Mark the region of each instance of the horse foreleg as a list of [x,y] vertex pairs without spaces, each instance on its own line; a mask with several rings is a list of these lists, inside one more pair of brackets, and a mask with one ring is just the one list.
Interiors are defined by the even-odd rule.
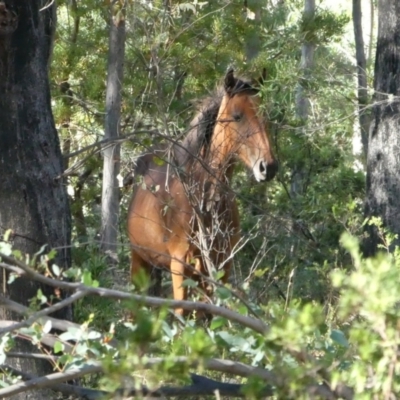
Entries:
[[[171,268],[172,279],[173,289],[173,294],[174,300],[186,300],[187,296],[187,289],[183,286],[183,282],[185,278],[185,263],[186,255],[182,256],[172,256],[170,269]],[[181,308],[175,309],[175,313],[179,315],[183,315],[185,311]]]
[[131,280],[133,281],[136,276],[141,272],[139,271],[144,271],[149,278],[150,279],[152,268],[149,264],[142,259],[133,249],[131,252]]

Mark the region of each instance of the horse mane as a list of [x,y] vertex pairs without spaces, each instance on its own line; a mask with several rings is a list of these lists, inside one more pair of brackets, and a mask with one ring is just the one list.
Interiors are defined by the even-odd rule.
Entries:
[[214,131],[221,102],[225,93],[222,87],[218,87],[214,94],[202,100],[197,107],[197,112],[195,116],[191,121],[188,134],[184,138],[182,143],[176,145],[175,154],[179,165],[185,165],[193,159],[199,156],[203,147],[208,148]]
[[[211,95],[199,102],[195,116],[191,121],[188,133],[181,143],[174,144],[173,149],[173,154],[178,165],[183,166],[198,158],[202,149],[207,150],[210,145],[215,126],[217,122],[217,118],[222,99],[226,92],[223,86],[218,86]],[[145,175],[152,164],[152,159],[157,155],[156,153],[162,150],[165,150],[169,147],[164,145],[151,150],[137,159],[136,163],[135,174]],[[236,84],[234,90],[229,94],[232,96],[237,93],[249,91],[254,92],[256,91],[248,80],[236,78]]]

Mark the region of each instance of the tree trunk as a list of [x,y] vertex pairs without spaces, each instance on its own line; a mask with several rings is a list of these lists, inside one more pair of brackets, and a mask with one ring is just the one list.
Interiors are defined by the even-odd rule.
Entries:
[[358,84],[358,113],[361,137],[363,156],[364,160],[366,160],[368,149],[368,133],[370,122],[370,116],[366,109],[369,102],[368,95],[366,65],[362,24],[361,0],[353,0],[353,8],[352,12],[353,16],[353,23],[355,39],[356,51],[357,72]]
[[[10,1],[0,4],[0,189],[0,229],[2,233],[11,228],[14,247],[24,253],[32,254],[38,251],[43,244],[48,244],[46,251],[53,247],[59,249],[55,261],[60,268],[68,268],[70,264],[70,214],[65,183],[56,178],[63,172],[63,163],[58,136],[52,116],[48,75],[48,64],[51,53],[52,42],[55,25],[55,5],[48,5],[48,1]],[[8,279],[5,273],[1,270],[1,295],[24,304],[37,293],[38,285],[25,279],[19,278],[11,284],[7,284]],[[40,361],[26,359],[6,360],[20,370],[42,375],[51,371],[49,364],[44,364]],[[55,397],[42,392],[31,392],[12,397],[16,399],[38,399]],[[0,307],[0,319],[17,319],[15,315]],[[27,343],[16,342],[17,351],[27,351]],[[49,298],[53,291],[42,288]],[[65,310],[62,317],[66,318],[70,317]]]
[[[114,2],[111,6],[111,16],[109,50],[108,69],[106,99],[105,139],[118,139],[120,127],[121,95],[123,75],[123,69],[125,45],[125,35],[124,4]],[[120,145],[112,145],[104,150],[102,205],[102,249],[109,256],[109,260],[113,263],[117,263],[117,245],[119,210],[119,188],[118,177],[120,165]]]
[[[400,234],[400,201],[400,183],[399,179],[400,159],[400,104],[399,100],[400,88],[400,2],[396,0],[378,0],[378,32],[375,68],[373,117],[369,134],[367,169],[366,217],[374,216],[381,217],[384,225],[394,233]],[[365,255],[375,254],[380,239],[375,228],[367,227],[371,237],[365,243]]]
[[245,38],[244,47],[245,54],[247,63],[249,62],[257,57],[260,52],[262,48],[262,40],[261,40],[259,27],[261,23],[263,2],[252,2],[252,11],[247,5],[247,1],[243,4],[245,5],[246,17],[249,27],[248,33]]
[[[304,42],[302,46],[301,65],[300,64],[301,76],[300,81],[296,89],[296,113],[298,117],[302,122],[303,128],[298,129],[298,134],[302,136],[305,134],[304,129],[307,123],[309,112],[309,100],[307,96],[305,86],[310,75],[313,66],[314,56],[315,44],[307,40],[308,32],[303,32],[304,36]],[[294,166],[292,173],[291,180],[290,193],[293,200],[302,195],[304,191],[304,182],[306,178],[306,172],[303,165],[299,164]],[[313,20],[315,13],[315,0],[305,0],[303,16],[304,26],[306,26]]]

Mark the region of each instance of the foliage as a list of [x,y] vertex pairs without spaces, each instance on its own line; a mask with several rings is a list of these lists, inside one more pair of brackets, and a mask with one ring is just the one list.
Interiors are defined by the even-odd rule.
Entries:
[[[211,324],[204,327],[192,319],[184,320],[169,320],[167,303],[158,311],[143,307],[136,299],[129,306],[135,314],[135,321],[117,325],[113,324],[103,331],[93,329],[94,313],[79,326],[68,328],[60,335],[54,345],[54,354],[61,355],[56,364],[57,369],[65,371],[85,365],[93,360],[101,361],[106,373],[100,385],[108,391],[117,390],[123,380],[127,388],[139,385],[138,375],[144,376],[148,387],[158,387],[163,382],[185,383],[191,365],[195,364],[200,374],[210,369],[209,360],[221,357],[272,372],[278,398],[309,398],[307,388],[323,379],[333,392],[339,385],[354,389],[355,398],[388,398],[400,396],[400,385],[396,372],[400,367],[397,352],[400,341],[398,326],[400,315],[398,311],[400,254],[398,247],[393,253],[384,250],[374,258],[362,259],[357,238],[346,233],[342,235],[341,242],[353,260],[351,268],[337,268],[329,275],[333,286],[340,294],[338,301],[326,309],[316,303],[303,304],[294,301],[284,307],[276,301],[268,307],[261,305],[252,305],[259,319],[268,322],[268,328],[263,332],[246,327],[225,317],[215,317]],[[25,328],[20,328],[20,333],[38,345],[51,328],[51,322],[44,320]],[[255,374],[242,389],[247,393],[248,398],[256,397],[269,381],[265,381]],[[225,297],[223,302],[231,309],[247,314],[251,311],[233,296]],[[11,337],[16,334],[3,336],[0,346],[2,361],[6,360],[12,347]],[[72,275],[79,281],[96,284],[85,272],[76,270]],[[381,229],[381,233],[389,246],[391,238]],[[46,256],[41,256],[39,265],[46,265]],[[69,343],[74,343],[71,351],[64,353]],[[113,342],[117,336],[119,345]]]
[[[240,205],[243,233],[253,239],[237,257],[237,282],[242,282],[251,270],[255,259],[259,259],[266,269],[275,270],[270,277],[282,288],[286,287],[288,274],[296,267],[295,296],[321,300],[326,282],[326,273],[342,254],[336,245],[343,228],[355,233],[361,224],[360,215],[364,193],[364,173],[354,170],[354,157],[351,151],[354,121],[354,78],[348,72],[352,67],[338,44],[349,21],[347,14],[337,15],[320,5],[313,20],[305,26],[301,13],[303,2],[295,1],[266,5],[256,1],[247,2],[247,8],[243,11],[243,1],[226,2],[129,2],[127,9],[127,35],[121,135],[134,134],[122,149],[121,180],[130,173],[135,158],[141,151],[162,141],[156,132],[175,138],[181,138],[193,113],[191,102],[206,95],[220,80],[229,64],[249,76],[258,77],[264,67],[268,72],[260,93],[280,166],[279,182],[271,183],[267,192],[262,185],[256,186],[243,170],[239,172],[235,185]],[[76,151],[102,137],[105,79],[99,79],[105,72],[107,46],[107,6],[89,1],[75,9],[64,2],[59,3],[59,26],[55,48],[52,75],[55,118],[67,153]],[[79,166],[70,173],[69,183],[77,241],[84,242],[93,238],[98,230],[101,177],[101,156],[84,153],[70,159],[70,164]],[[300,135],[297,128],[301,125],[295,114],[295,88],[299,80],[298,64],[304,33],[312,35],[317,46],[314,71],[303,84],[313,106],[305,135]],[[290,195],[293,166],[301,164],[307,172],[303,197],[294,200]],[[130,195],[128,191],[121,194],[121,242],[125,242],[123,221]],[[320,281],[318,292],[312,293],[306,287],[309,279]],[[70,86],[69,99],[65,92],[65,82]],[[278,269],[274,269],[277,260],[284,260]],[[318,266],[325,260],[327,265],[322,271]],[[126,260],[126,250],[121,250],[122,260]],[[269,251],[260,253],[261,246]]]
[[[397,285],[398,252],[382,254],[375,259],[363,260],[358,252],[357,238],[361,237],[365,174],[352,151],[355,120],[355,85],[353,61],[346,55],[343,34],[349,23],[349,15],[333,13],[321,3],[313,20],[307,22],[302,16],[303,1],[142,1],[127,1],[126,20],[127,32],[121,134],[130,138],[123,143],[121,182],[130,174],[136,157],[143,151],[169,138],[179,140],[186,131],[197,100],[209,94],[231,64],[243,75],[257,78],[265,67],[267,74],[259,94],[280,167],[279,178],[267,187],[258,184],[239,166],[233,186],[240,206],[242,235],[246,244],[236,256],[233,282],[225,287],[219,287],[213,300],[217,304],[269,324],[270,330],[262,334],[220,315],[204,326],[192,319],[182,320],[171,318],[167,305],[156,310],[137,300],[124,302],[106,297],[83,297],[75,302],[75,319],[80,326],[65,332],[54,345],[54,353],[61,356],[54,368],[63,371],[95,360],[102,362],[106,373],[102,379],[85,380],[88,385],[115,391],[124,380],[134,387],[141,387],[142,380],[151,388],[167,382],[187,382],[190,362],[200,360],[198,370],[218,379],[227,377],[220,371],[207,371],[206,360],[210,358],[229,359],[272,372],[280,378],[273,381],[278,398],[307,398],[306,387],[324,381],[334,389],[336,383],[348,385],[362,398],[398,396],[397,329]],[[76,154],[66,158],[67,178],[74,220],[73,267],[67,278],[92,286],[131,289],[127,271],[129,247],[125,232],[126,213],[131,189],[121,188],[120,268],[111,275],[105,259],[98,251],[99,215],[102,158],[99,148],[83,149],[103,138],[105,80],[108,45],[108,2],[72,2],[60,0],[58,4],[58,24],[51,71],[53,112],[65,155]],[[305,39],[316,44],[314,71],[305,78],[299,75],[300,48]],[[306,128],[295,112],[295,87],[300,81],[312,105]],[[235,380],[244,384],[247,398],[257,397],[267,381],[253,375]],[[298,164],[306,173],[302,196],[294,198],[289,194],[293,171]],[[38,343],[51,326],[38,322],[22,332]],[[5,358],[12,345],[11,334],[6,334],[0,340],[0,356]],[[32,311],[53,301],[40,292],[31,303]],[[67,279],[65,270],[54,273],[42,259],[40,265],[44,273],[55,278]],[[11,246],[0,241],[0,253],[11,255]],[[73,343],[73,353],[66,354],[67,343]],[[163,360],[150,366],[148,360],[156,357]],[[338,242],[344,230],[347,234],[341,247]],[[390,235],[382,230],[382,237],[390,241]],[[127,315],[127,309],[135,315],[133,322]],[[195,282],[187,282],[196,294]],[[118,338],[117,347],[109,343]]]

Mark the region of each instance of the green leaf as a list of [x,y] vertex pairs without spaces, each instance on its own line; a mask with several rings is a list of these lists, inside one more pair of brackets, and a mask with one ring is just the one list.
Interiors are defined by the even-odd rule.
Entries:
[[210,325],[210,330],[214,330],[221,327],[225,325],[227,321],[225,318],[219,317],[214,317]]
[[0,241],[0,252],[7,256],[10,256],[12,253],[12,245],[10,243],[6,242]]
[[88,336],[87,334],[87,339],[93,340],[95,339],[99,339],[101,337],[101,333],[96,331],[89,331]]
[[84,285],[93,287],[97,287],[99,286],[99,282],[97,280],[93,280],[92,277],[91,272],[86,270],[86,271],[83,272],[81,281]]
[[73,341],[78,341],[82,336],[82,330],[77,328],[69,328],[67,332],[65,332],[60,335],[59,336],[60,340],[64,341],[75,340]]
[[38,289],[37,295],[37,299],[39,300],[41,304],[45,304],[47,301],[47,297],[45,296],[44,295],[41,289]]
[[56,354],[64,351],[64,344],[60,343],[62,342],[57,341],[57,343],[56,341],[53,347],[54,353],[56,353]]
[[58,277],[60,276],[61,272],[60,268],[55,264],[52,265],[52,270],[55,276]]
[[153,157],[153,161],[156,165],[161,166],[163,166],[165,163],[166,162],[162,159],[156,156]]
[[88,345],[85,343],[80,342],[77,346],[75,346],[76,355],[77,354],[81,356],[85,356],[87,354],[88,350]]
[[182,284],[183,287],[198,287],[197,282],[193,281],[195,280],[189,279],[185,279]]
[[14,273],[10,273],[9,278],[7,282],[8,284],[12,284],[18,277],[18,274]]
[[47,255],[47,257],[49,260],[53,260],[57,254],[57,251],[55,249],[51,249]]
[[348,347],[349,345],[349,344],[343,332],[339,330],[332,330],[330,336],[333,341],[338,344],[344,347]]
[[43,327],[43,333],[49,333],[52,327],[52,323],[51,320],[47,320]]
[[4,364],[4,363],[6,360],[6,354],[4,352],[0,352],[0,365]]
[[218,332],[218,336],[222,339],[228,344],[233,347],[236,347],[242,350],[245,348],[247,348],[249,344],[247,339],[243,337],[233,335],[225,331],[221,331],[223,332]]
[[224,287],[218,287],[215,292],[219,299],[226,300],[232,297],[232,294],[230,290]]

